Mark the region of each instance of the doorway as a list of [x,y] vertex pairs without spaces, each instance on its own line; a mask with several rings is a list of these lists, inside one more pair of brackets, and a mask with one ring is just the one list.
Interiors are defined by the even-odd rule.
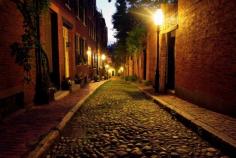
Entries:
[[67,27],[63,26],[63,33],[64,49],[64,56],[65,72],[65,78],[69,78],[70,77],[69,66],[69,29]]
[[56,13],[52,11],[50,11],[50,15],[51,27],[51,37],[52,59],[52,71],[50,77],[51,77],[51,81],[57,89],[60,89],[60,80],[59,63],[59,59],[58,42],[58,18]]
[[168,90],[174,90],[175,88],[175,31],[174,31],[167,33],[167,43],[168,47],[167,54],[167,84],[166,86]]

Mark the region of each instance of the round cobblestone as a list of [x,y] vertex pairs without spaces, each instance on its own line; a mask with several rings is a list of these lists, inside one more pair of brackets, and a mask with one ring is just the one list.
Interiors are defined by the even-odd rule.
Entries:
[[91,157],[95,158],[100,157],[140,157],[163,158],[176,158],[209,157],[218,158],[229,157],[218,149],[199,137],[196,133],[187,128],[168,113],[150,100],[147,99],[138,89],[124,81],[116,80],[112,80],[104,85],[87,101],[83,105],[72,120],[66,127],[62,134],[63,135],[60,139],[51,149],[47,154],[46,157],[83,157],[81,158]]

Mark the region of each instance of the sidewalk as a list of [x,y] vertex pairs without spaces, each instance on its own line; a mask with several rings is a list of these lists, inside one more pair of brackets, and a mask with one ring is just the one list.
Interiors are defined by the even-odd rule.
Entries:
[[141,91],[160,105],[182,120],[201,134],[202,136],[207,138],[214,143],[215,143],[226,150],[232,154],[236,154],[236,118],[234,118],[202,108],[196,105],[190,103],[173,95],[157,95],[154,91],[154,89],[150,86],[136,85]]
[[66,123],[73,115],[73,114],[86,99],[100,86],[107,81],[101,81],[99,82],[91,83],[85,87],[78,90],[78,91],[74,92],[62,99],[57,101],[52,102],[48,105],[36,106],[31,109],[32,110],[26,111],[22,111],[15,114],[11,116],[5,120],[0,124],[0,158],[17,158],[21,157],[26,156],[27,153],[35,148],[41,140],[53,130],[59,133],[60,129],[64,127]]

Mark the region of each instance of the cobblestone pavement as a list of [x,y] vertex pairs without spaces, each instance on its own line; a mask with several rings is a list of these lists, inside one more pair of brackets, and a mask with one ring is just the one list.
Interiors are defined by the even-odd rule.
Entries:
[[138,89],[131,85],[126,84],[124,81],[114,80],[104,85],[85,103],[65,129],[60,139],[50,150],[46,155],[47,158],[54,157],[81,157],[83,158],[90,157],[94,158],[99,157],[136,157],[167,158],[186,158],[190,157],[203,158],[209,157],[220,158],[228,158],[224,153],[211,145],[206,141],[202,139],[195,133],[186,127],[164,110],[160,108],[154,103],[146,98]]

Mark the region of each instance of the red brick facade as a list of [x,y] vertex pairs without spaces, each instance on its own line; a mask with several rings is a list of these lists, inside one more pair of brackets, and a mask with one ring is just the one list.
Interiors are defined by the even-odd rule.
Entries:
[[[159,43],[159,56],[157,59],[157,52],[156,48],[157,42],[157,29],[151,21],[148,27],[147,42],[146,79],[152,81],[154,86],[155,80],[156,61],[159,60],[159,91],[164,92],[170,89],[175,90],[176,95],[206,108],[219,112],[231,115],[236,117],[236,75],[236,45],[235,47],[236,39],[235,31],[236,21],[236,10],[234,9],[236,6],[236,1],[224,0],[222,1],[218,0],[209,2],[201,0],[197,1],[192,0],[188,1],[180,0],[175,4],[166,4],[161,6],[165,16],[165,24],[160,28]],[[172,50],[172,56],[169,54]],[[174,43],[173,47],[170,46]]]
[[236,36],[235,32],[236,28],[236,9],[235,11],[236,1],[225,0],[221,1],[219,0],[211,1],[195,1],[191,0],[189,1],[179,0],[179,7],[178,11],[179,21],[179,27],[176,33],[176,94],[190,100],[210,109],[221,112],[236,115],[236,57]]
[[[34,95],[34,94],[32,90],[34,90],[34,83],[28,84],[29,85],[24,84],[24,72],[22,67],[15,63],[15,60],[11,54],[11,52],[10,45],[14,42],[20,41],[21,40],[21,36],[23,33],[23,29],[22,25],[23,19],[21,18],[21,14],[16,10],[15,4],[7,0],[4,0],[0,2],[0,8],[1,12],[0,19],[1,23],[0,28],[0,32],[1,36],[0,41],[0,82],[0,99],[2,99],[13,96],[19,93],[24,93],[25,99],[24,99],[26,104],[32,103],[31,102]],[[32,75],[33,80],[34,78],[34,68],[31,73]]]
[[157,41],[157,34],[156,25],[155,27],[152,23],[151,25],[150,23],[149,28],[147,35],[147,65],[146,70],[147,68],[146,74],[147,72],[146,76],[147,74],[147,80],[152,81],[154,85],[155,72],[156,70],[157,53],[157,49],[156,45]]
[[[50,7],[48,11],[44,12],[40,19],[40,35],[41,43],[47,55],[49,63],[49,68],[50,76],[56,78],[55,82],[51,83],[58,88],[60,88],[62,82],[66,75],[66,68],[65,63],[67,57],[68,64],[69,78],[74,79],[76,75],[82,75],[87,78],[92,78],[91,73],[94,67],[98,68],[99,65],[92,63],[98,63],[98,60],[101,60],[99,54],[105,53],[107,41],[107,30],[105,22],[101,14],[96,11],[96,0],[83,1],[83,0],[72,1],[66,1],[50,0]],[[21,36],[23,33],[23,19],[21,14],[17,9],[13,2],[6,0],[2,0],[0,3],[0,8],[1,12],[0,17],[0,80],[0,95],[1,107],[2,105],[2,100],[20,93],[24,94],[25,98],[23,99],[26,105],[32,104],[35,92],[35,62],[33,58],[33,68],[31,72],[32,81],[29,85],[24,82],[24,73],[23,68],[15,63],[15,60],[11,53],[10,45],[17,41],[21,41]],[[78,63],[78,57],[82,53],[86,60],[82,63]],[[68,40],[65,39],[65,30],[68,30]],[[1,118],[1,113],[5,113],[3,108],[3,112],[0,106],[0,120]],[[97,23],[102,21],[99,29],[97,28]],[[65,53],[68,49],[68,58]],[[84,11],[79,13],[79,9]],[[56,69],[54,65],[59,65]],[[81,46],[81,42],[83,43],[83,47]],[[100,49],[98,52],[98,46],[98,44]],[[7,103],[5,100],[3,104]]]

